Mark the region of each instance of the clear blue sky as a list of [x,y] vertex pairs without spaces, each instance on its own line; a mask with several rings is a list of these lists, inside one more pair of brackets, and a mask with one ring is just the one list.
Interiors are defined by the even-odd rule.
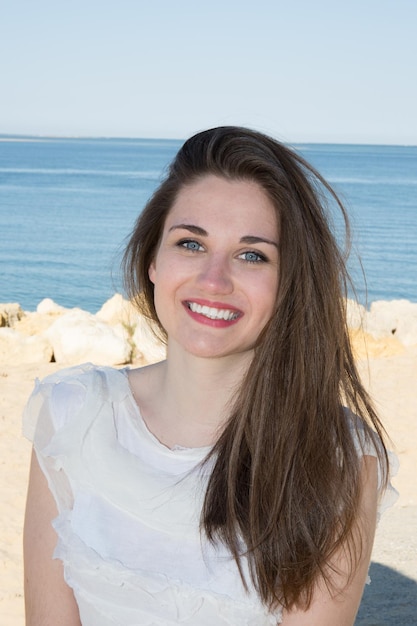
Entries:
[[17,134],[158,137],[184,138],[199,130],[215,125],[240,124],[260,129],[286,141],[417,144],[417,0],[205,0],[0,0],[0,133]]

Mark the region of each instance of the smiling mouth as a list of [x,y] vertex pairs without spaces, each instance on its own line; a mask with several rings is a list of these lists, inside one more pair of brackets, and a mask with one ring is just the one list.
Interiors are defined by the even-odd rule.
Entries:
[[228,309],[221,309],[198,304],[194,302],[187,302],[187,307],[194,313],[196,313],[213,320],[222,320],[231,321],[236,319],[240,316],[239,312]]

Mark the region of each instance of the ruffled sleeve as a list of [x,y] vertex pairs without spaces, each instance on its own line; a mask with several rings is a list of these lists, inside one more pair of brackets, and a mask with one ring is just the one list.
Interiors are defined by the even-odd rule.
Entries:
[[65,464],[67,470],[70,458],[75,465],[78,460],[75,456],[81,453],[83,441],[88,430],[97,413],[97,394],[92,391],[97,390],[100,384],[100,373],[90,364],[66,369],[51,375],[41,381],[36,380],[34,389],[28,401],[23,414],[23,435],[33,442],[38,461],[48,481],[49,487],[56,501],[59,513],[66,509],[71,508],[73,503],[73,495],[68,472],[62,471]]
[[[389,477],[387,485],[385,489],[381,487],[381,482],[379,484],[379,493],[378,516],[378,521],[384,512],[395,504],[399,496],[398,492],[391,483],[391,479],[397,474],[399,466],[399,461],[397,455],[388,449],[389,473]],[[379,475],[379,480],[381,481],[381,470],[378,465]]]
[[394,505],[398,498],[398,493],[391,483],[392,478],[397,474],[399,466],[398,456],[393,452],[388,449],[388,480],[386,486],[384,486],[384,469],[379,459],[378,448],[382,451],[382,447],[379,439],[375,432],[373,437],[367,436],[363,423],[352,412],[346,409],[346,413],[354,443],[358,454],[361,456],[372,456],[378,459],[378,506],[377,519],[379,521],[383,513],[389,508]]
[[42,381],[36,380],[34,389],[28,401],[23,414],[23,434],[32,441],[37,449],[42,449],[49,444],[55,434],[67,425],[79,412],[85,399],[86,389],[79,377],[92,370],[92,366],[88,365],[65,369],[46,377]]

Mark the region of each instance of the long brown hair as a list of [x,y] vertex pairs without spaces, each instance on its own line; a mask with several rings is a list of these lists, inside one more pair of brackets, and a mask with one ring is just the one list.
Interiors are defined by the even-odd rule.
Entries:
[[[360,455],[351,432],[356,428],[360,445],[372,444],[376,450],[385,481],[388,467],[382,427],[358,375],[351,349],[346,321],[346,290],[349,279],[344,254],[340,251],[330,227],[329,206],[337,208],[343,216],[347,238],[349,234],[348,217],[338,197],[325,180],[296,152],[264,134],[239,127],[221,127],[199,133],[184,143],[171,165],[166,178],[154,194],[139,217],[123,259],[126,289],[145,315],[159,324],[148,269],[156,253],[166,217],[180,189],[205,175],[212,174],[231,180],[250,180],[260,185],[272,201],[280,222],[280,251],[279,288],[274,315],[260,334],[254,358],[236,395],[229,419],[210,455],[214,462],[201,515],[201,525],[211,541],[221,540],[228,546],[236,561],[246,586],[241,559],[247,556],[252,583],[265,605],[309,606],[315,584],[321,575],[330,584],[327,567],[332,555],[342,546],[347,550],[352,573],[360,556],[361,547],[354,530],[360,499]],[[347,406],[357,417],[349,417],[343,405]],[[159,325],[160,336],[164,337],[164,329]]]

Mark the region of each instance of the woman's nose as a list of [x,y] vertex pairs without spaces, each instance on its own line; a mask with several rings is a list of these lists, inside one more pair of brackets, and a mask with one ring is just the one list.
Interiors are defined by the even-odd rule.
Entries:
[[230,269],[229,260],[220,256],[208,256],[204,261],[198,276],[197,282],[200,289],[212,294],[220,294],[225,295],[230,294],[233,290],[233,283]]

